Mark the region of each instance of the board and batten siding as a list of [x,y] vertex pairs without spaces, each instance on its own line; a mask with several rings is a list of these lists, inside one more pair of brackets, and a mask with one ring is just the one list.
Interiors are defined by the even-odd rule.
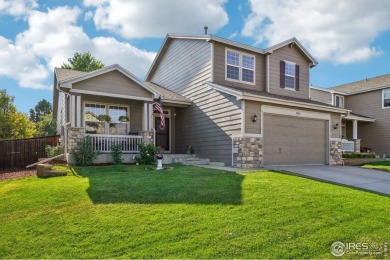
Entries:
[[345,107],[353,111],[351,112],[376,119],[375,123],[368,123],[358,122],[358,138],[361,139],[361,147],[368,147],[373,149],[371,150],[377,154],[385,154],[390,157],[390,108],[382,109],[382,90],[377,90],[364,93],[347,96],[345,98]]
[[[213,42],[213,61],[214,59],[213,68],[213,74],[214,72],[213,82],[219,84],[230,87],[260,91],[266,91],[266,85],[265,81],[266,77],[265,75],[266,71],[265,62],[265,55],[234,47],[227,46],[221,43]],[[230,80],[226,80],[226,49],[230,49],[234,51],[238,51],[255,56],[255,84],[248,84]]]
[[197,89],[198,91],[191,93],[188,97],[194,102],[189,108],[177,108],[176,125],[176,153],[185,153],[188,145],[192,146],[196,155],[202,158],[206,158],[216,162],[223,162],[227,165],[231,165],[232,161],[232,144],[231,135],[241,133],[241,102],[234,97],[217,91],[205,84]]
[[[309,69],[310,71],[309,61],[299,49],[295,44],[290,49],[290,45],[288,45],[276,50],[271,54],[269,56],[269,93],[292,97],[296,98],[309,99]],[[299,67],[299,91],[292,90],[285,88],[281,88],[280,79],[280,61],[288,61],[296,63]]]
[[319,90],[311,88],[310,89],[310,96],[311,100],[320,102],[325,103],[331,105],[332,105],[332,94],[329,92]]
[[153,66],[157,66],[149,77],[149,81],[164,87],[172,91],[180,94],[184,94],[189,91],[196,89],[206,81],[211,81],[211,43],[207,42],[204,40],[176,39],[172,39],[159,62]]
[[121,95],[141,97],[146,98],[151,98],[153,94],[120,72],[115,70],[116,71],[111,71],[95,77],[78,82],[73,84],[72,88],[76,89],[106,93],[116,94]]
[[[246,100],[245,103],[245,133],[254,134],[261,134],[261,119],[262,121],[261,114],[261,103],[259,102]],[[257,121],[253,123],[253,116],[256,115],[257,117]]]

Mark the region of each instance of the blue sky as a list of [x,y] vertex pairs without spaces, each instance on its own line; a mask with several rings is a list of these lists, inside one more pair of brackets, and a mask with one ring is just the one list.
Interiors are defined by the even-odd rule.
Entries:
[[390,1],[380,0],[373,1],[368,5],[366,0],[313,0],[279,1],[257,0],[242,1],[234,0],[151,0],[147,1],[133,0],[92,0],[76,1],[0,0],[0,89],[6,88],[9,93],[15,97],[15,104],[19,110],[26,113],[42,99],[52,100],[53,68],[58,67],[76,52],[90,51],[93,55],[107,65],[118,63],[138,76],[143,78],[161,45],[166,33],[179,33],[202,34],[204,25],[208,25],[210,33],[246,44],[264,48],[293,37],[297,37],[320,63],[311,70],[311,84],[322,87],[329,87],[389,73],[390,53]]

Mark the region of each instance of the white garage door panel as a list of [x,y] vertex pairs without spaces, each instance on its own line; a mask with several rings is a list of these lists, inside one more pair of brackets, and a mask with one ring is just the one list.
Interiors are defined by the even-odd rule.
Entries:
[[327,123],[323,120],[319,120],[266,114],[264,117],[264,153],[263,157],[265,165],[281,165],[304,164],[326,164],[326,160],[327,140],[326,136],[327,132]]

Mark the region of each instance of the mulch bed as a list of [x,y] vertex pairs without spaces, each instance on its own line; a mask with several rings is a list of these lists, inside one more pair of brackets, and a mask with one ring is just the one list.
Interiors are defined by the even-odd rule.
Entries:
[[25,169],[27,170],[9,171],[0,171],[0,181],[2,181],[10,179],[15,179],[22,178],[27,176],[31,176],[36,174],[36,169]]

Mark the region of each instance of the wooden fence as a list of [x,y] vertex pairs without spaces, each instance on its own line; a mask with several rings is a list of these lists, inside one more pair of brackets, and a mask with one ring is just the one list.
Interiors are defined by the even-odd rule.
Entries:
[[6,140],[0,140],[0,171],[25,169],[26,166],[33,163],[38,161],[38,158],[42,158],[46,157],[45,149],[47,145],[55,146],[59,144],[59,136],[49,136],[45,137],[33,138],[28,139]]

